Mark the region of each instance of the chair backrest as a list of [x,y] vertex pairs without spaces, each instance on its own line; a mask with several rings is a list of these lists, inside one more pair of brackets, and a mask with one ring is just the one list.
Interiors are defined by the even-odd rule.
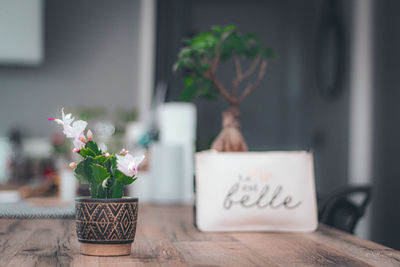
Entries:
[[[328,225],[350,233],[354,232],[355,227],[359,220],[365,213],[366,208],[370,201],[371,197],[371,188],[370,184],[365,186],[349,186],[340,189],[334,192],[327,197],[323,198],[318,204],[318,209],[319,221]],[[358,203],[357,203],[349,198],[354,195],[362,195],[362,200]]]

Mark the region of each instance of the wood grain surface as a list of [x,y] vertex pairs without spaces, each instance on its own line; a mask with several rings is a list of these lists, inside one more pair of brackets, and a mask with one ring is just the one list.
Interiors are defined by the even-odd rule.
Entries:
[[192,207],[184,206],[152,206],[140,205],[137,232],[130,256],[116,257],[102,257],[84,256],[79,253],[79,244],[76,237],[74,220],[52,219],[41,220],[7,219],[0,219],[0,266],[157,266],[400,266],[400,252],[353,236],[322,225],[313,233],[300,234],[290,233],[201,233],[193,225],[193,216]]

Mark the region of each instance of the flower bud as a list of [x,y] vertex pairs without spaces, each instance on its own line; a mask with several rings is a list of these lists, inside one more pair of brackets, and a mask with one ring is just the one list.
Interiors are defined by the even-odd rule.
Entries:
[[89,141],[91,141],[93,137],[93,134],[91,130],[89,129],[87,133],[87,137]]
[[124,155],[126,155],[130,152],[124,149],[122,149],[119,154]]
[[75,169],[77,167],[77,163],[75,162],[71,162],[69,165],[70,168]]
[[80,149],[78,148],[74,148],[73,151],[73,153],[79,153]]

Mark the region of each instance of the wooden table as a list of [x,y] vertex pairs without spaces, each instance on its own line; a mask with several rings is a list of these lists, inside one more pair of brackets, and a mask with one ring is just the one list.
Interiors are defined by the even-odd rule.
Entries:
[[139,212],[139,222],[131,256],[117,257],[96,257],[79,255],[79,245],[76,237],[74,220],[51,219],[41,220],[24,220],[0,219],[0,266],[128,266],[256,266],[400,266],[400,252],[321,225],[317,232],[304,234],[284,233],[201,233],[193,225],[192,208],[187,206],[149,206],[141,205]]

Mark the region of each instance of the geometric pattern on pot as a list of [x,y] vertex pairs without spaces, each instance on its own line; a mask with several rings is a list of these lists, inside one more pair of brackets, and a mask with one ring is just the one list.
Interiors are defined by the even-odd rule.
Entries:
[[98,201],[81,201],[77,200],[76,205],[76,230],[79,242],[95,243],[106,244],[115,243],[119,244],[124,243],[130,243],[134,241],[138,211],[138,203],[136,198],[136,201],[124,202],[112,202],[108,201],[104,202]]

